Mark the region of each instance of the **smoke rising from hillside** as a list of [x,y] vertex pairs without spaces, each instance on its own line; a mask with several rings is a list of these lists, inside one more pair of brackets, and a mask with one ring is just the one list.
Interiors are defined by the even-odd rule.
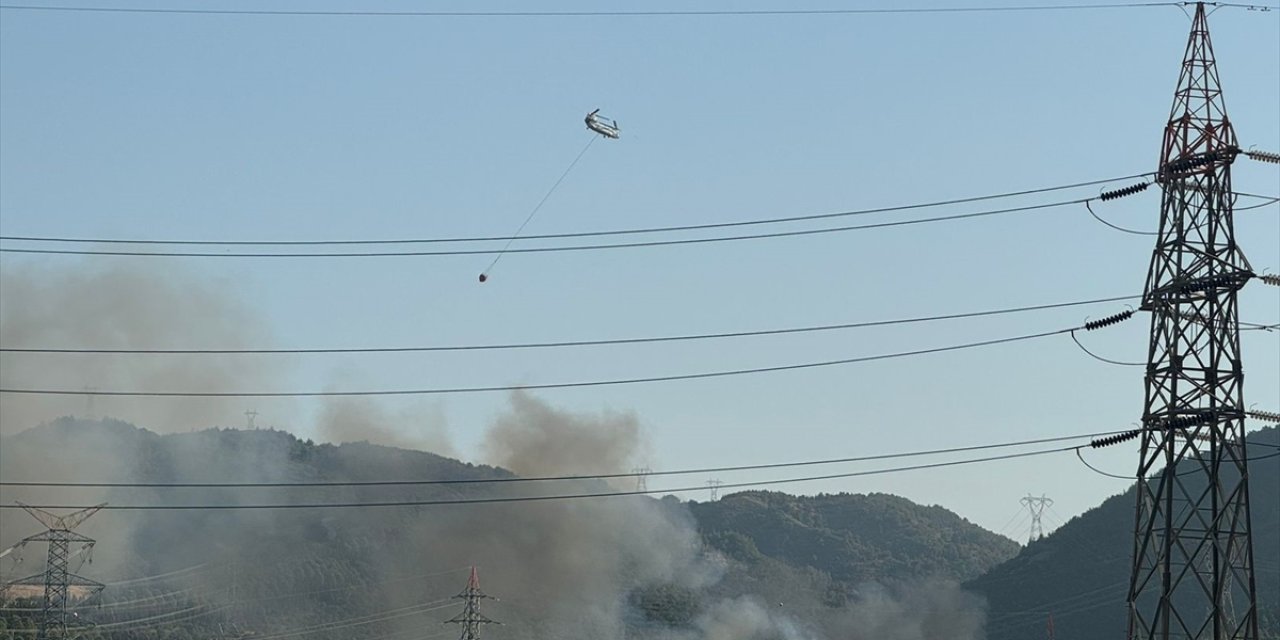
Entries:
[[[92,270],[71,266],[57,268],[7,263],[0,275],[0,344],[10,347],[107,348],[241,348],[264,345],[269,337],[264,325],[234,295],[229,284],[212,283],[176,269],[157,270],[119,265]],[[0,360],[0,381],[7,387],[83,390],[138,389],[219,391],[271,386],[281,372],[278,358],[267,360],[231,356],[30,354],[6,353]],[[117,398],[101,396],[58,396],[6,395],[0,405],[0,433],[13,433],[63,415],[110,415],[170,432],[241,422],[245,402],[232,398]]]
[[925,582],[892,590],[874,584],[862,585],[860,596],[842,612],[838,626],[848,631],[843,640],[932,640],[945,638],[951,640],[979,640],[984,637],[985,606],[982,598],[962,590],[956,582],[939,580]]
[[419,403],[397,409],[391,409],[385,404],[365,398],[339,398],[324,399],[316,427],[317,436],[324,441],[336,443],[367,441],[374,444],[425,451],[454,457],[455,451],[448,435],[446,419],[438,406]]
[[[432,541],[422,548],[421,563],[433,557],[448,557],[480,566],[492,592],[505,600],[519,619],[537,619],[549,633],[526,637],[593,638],[625,636],[628,591],[639,586],[668,582],[697,588],[715,579],[714,569],[700,559],[698,538],[689,513],[682,508],[645,498],[621,497],[601,500],[540,502],[490,507],[458,508],[419,527],[411,538]],[[562,411],[526,393],[514,393],[509,396],[510,408],[487,429],[484,442],[491,461],[525,475],[556,475],[630,468],[645,450],[638,420],[634,415],[573,413]],[[507,493],[515,495],[547,494],[601,487],[575,482],[516,487]]]
[[820,640],[819,636],[804,628],[797,622],[776,612],[754,598],[742,597],[720,601],[712,606],[695,621],[696,630],[683,635],[690,640]]
[[[162,596],[139,607],[102,609],[100,623],[194,608],[207,623],[247,632],[338,622],[336,603],[360,612],[375,612],[450,598],[463,587],[467,565],[479,565],[486,590],[503,600],[489,603],[489,615],[507,623],[501,636],[510,640],[629,638],[640,640],[933,640],[967,640],[982,621],[972,603],[946,591],[864,597],[819,628],[792,612],[821,610],[817,602],[784,606],[720,589],[728,562],[703,548],[693,515],[676,499],[631,498],[392,509],[107,511],[87,520],[83,532],[100,540],[87,576],[107,582],[173,574],[143,587],[115,587],[107,602]],[[185,431],[239,421],[246,404],[238,398],[91,398],[79,396],[9,396],[0,405],[1,457],[5,479],[137,482],[282,482],[323,478],[361,480],[492,476],[506,472],[367,445],[315,446],[279,431]],[[191,274],[118,266],[95,272],[7,265],[0,277],[0,343],[13,347],[242,348],[269,345],[269,333],[229,285],[205,282]],[[509,409],[488,426],[481,446],[486,461],[525,476],[620,472],[651,461],[640,418],[629,412],[569,413],[524,392],[509,395]],[[279,387],[292,362],[276,357],[5,354],[0,360],[0,381],[14,387],[228,391]],[[0,490],[0,500],[56,504],[246,504],[522,496],[605,489],[599,481],[521,485],[240,490]],[[325,439],[451,452],[442,415],[428,404],[395,409],[365,399],[339,399],[323,404],[313,431]],[[698,599],[687,619],[671,624],[653,622],[636,604],[635,593],[667,587]],[[59,415],[113,415],[169,435],[161,437],[117,422],[64,420],[29,433],[13,434]],[[35,523],[19,512],[5,511],[0,547],[34,532]],[[446,610],[386,622],[404,632],[433,625],[454,612]],[[322,640],[362,633],[355,627],[305,634]],[[271,407],[271,416],[290,416],[288,403]],[[918,619],[921,611],[955,612]]]
[[[215,608],[208,621],[243,631],[265,632],[333,623],[350,616],[445,600],[462,589],[468,565],[479,565],[484,590],[501,600],[486,602],[486,614],[505,623],[500,636],[509,640],[629,638],[640,640],[978,640],[981,608],[952,586],[890,591],[864,587],[850,605],[831,609],[802,592],[787,593],[785,603],[721,589],[727,562],[702,547],[696,524],[685,504],[672,499],[620,498],[401,509],[132,512],[103,512],[86,523],[85,533],[98,538],[97,561],[85,574],[106,582],[179,572],[138,592],[116,587],[109,596],[118,601],[171,593],[140,610],[104,607],[100,623],[200,606]],[[279,431],[205,431],[157,436],[117,423],[62,422],[7,439],[0,453],[6,477],[14,473],[96,480],[290,481],[317,476],[361,479],[455,477],[495,472],[431,456],[366,445],[309,445]],[[90,496],[44,496],[51,500],[108,500],[117,504],[154,502],[239,503],[438,499],[523,495],[600,488],[596,483],[571,482],[542,485],[322,489],[119,491]],[[510,411],[493,422],[488,438],[508,454],[552,475],[580,471],[559,456],[538,458],[562,437],[576,439],[581,429],[618,427],[617,416],[564,412],[528,395],[512,396]],[[657,587],[688,594],[698,602],[686,620],[670,624],[651,621],[633,598],[637,592]],[[454,608],[387,620],[394,632],[418,630],[454,615]],[[643,437],[617,439],[602,454],[622,467],[634,463]],[[4,538],[30,534],[34,524],[5,516]],[[323,640],[366,630],[358,627],[305,634]],[[29,494],[5,490],[3,500],[29,499]]]
[[624,472],[648,459],[649,454],[647,443],[643,438],[638,418],[634,413],[603,412],[598,415],[577,415],[557,410],[524,392],[510,394],[511,411],[501,416],[487,431],[483,446],[488,462],[511,470],[519,475],[530,476],[576,473],[613,473]]

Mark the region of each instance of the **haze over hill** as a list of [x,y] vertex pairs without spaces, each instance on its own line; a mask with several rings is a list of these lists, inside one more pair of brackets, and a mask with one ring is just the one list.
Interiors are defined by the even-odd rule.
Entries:
[[[100,512],[82,527],[100,542],[82,573],[113,585],[103,596],[103,609],[86,611],[100,626],[86,638],[141,638],[132,626],[193,638],[254,631],[262,635],[306,629],[306,638],[350,638],[350,633],[391,634],[422,632],[457,612],[450,598],[464,586],[467,565],[479,565],[484,589],[500,599],[486,610],[506,625],[490,634],[496,638],[808,639],[897,638],[981,637],[983,604],[955,584],[1016,553],[1017,545],[943,510],[884,495],[795,497],[772,492],[747,492],[706,504],[640,497],[486,505],[370,509]],[[315,444],[276,430],[216,430],[160,435],[120,422],[64,419],[4,439],[0,460],[4,478],[140,482],[271,481],[275,482],[512,477],[505,468],[464,463],[437,455],[363,443]],[[492,456],[528,474],[580,473],[577,460],[596,460],[601,473],[626,469],[639,442],[625,416],[568,415],[527,396],[518,396],[489,433]],[[598,480],[561,484],[242,489],[5,490],[4,499],[67,504],[347,502],[469,498],[608,489]],[[33,532],[34,522],[19,512],[5,511],[0,546]],[[25,549],[23,565],[4,567],[6,580],[40,565],[42,547]],[[8,611],[7,624],[24,625],[22,612]]]

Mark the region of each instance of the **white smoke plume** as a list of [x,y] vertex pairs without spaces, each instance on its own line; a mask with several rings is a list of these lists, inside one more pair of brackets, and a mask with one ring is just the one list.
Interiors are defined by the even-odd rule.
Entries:
[[841,640],[980,640],[984,639],[985,603],[980,596],[964,591],[954,581],[934,580],[892,589],[876,584],[865,584],[860,587],[858,596],[842,613],[838,626],[845,631]]

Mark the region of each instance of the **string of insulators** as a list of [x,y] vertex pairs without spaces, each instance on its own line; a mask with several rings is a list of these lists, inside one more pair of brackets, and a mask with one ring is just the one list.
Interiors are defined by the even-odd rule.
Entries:
[[1266,274],[1258,276],[1261,281],[1267,284],[1274,286],[1280,286],[1280,275],[1272,274]]
[[1139,193],[1147,189],[1151,183],[1145,182],[1119,189],[1102,192],[1099,199],[1102,201],[1108,201]]
[[1111,446],[1135,439],[1142,433],[1142,429],[1135,429],[1124,433],[1106,437],[1094,439],[1090,443],[1090,447],[1096,449]]
[[1255,275],[1246,271],[1238,271],[1238,272],[1218,274],[1183,283],[1176,287],[1177,290],[1187,293],[1231,286],[1241,286]]
[[1083,328],[1087,331],[1091,331],[1119,323],[1133,317],[1135,310],[1126,310],[1126,311],[1109,316],[1096,320],[1086,322]]
[[1164,172],[1182,172],[1199,167],[1221,160],[1232,157],[1240,150],[1232,148],[1230,149],[1213,151],[1188,157],[1178,159],[1168,162],[1164,167]]
[[1245,413],[1250,417],[1267,422],[1280,423],[1280,413],[1254,410],[1250,410]]
[[1203,411],[1196,414],[1177,416],[1167,420],[1160,426],[1164,429],[1180,429],[1203,424],[1213,421],[1214,417],[1214,412],[1210,411]]
[[1250,150],[1252,151],[1244,151],[1245,155],[1254,160],[1276,164],[1280,164],[1280,154],[1268,152]]

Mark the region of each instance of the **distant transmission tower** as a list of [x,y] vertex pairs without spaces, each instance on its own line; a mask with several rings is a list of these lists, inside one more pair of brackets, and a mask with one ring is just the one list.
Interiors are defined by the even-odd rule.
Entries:
[[480,636],[480,626],[486,624],[501,624],[484,616],[480,610],[480,601],[491,597],[483,593],[480,588],[477,570],[473,565],[467,587],[459,594],[453,597],[464,600],[464,610],[445,624],[460,624],[463,630],[459,640],[478,640]]
[[709,490],[709,501],[715,501],[718,499],[719,489],[723,484],[723,482],[717,479],[711,479],[706,482]]
[[1128,639],[1134,640],[1257,640],[1258,630],[1245,441],[1237,292],[1253,275],[1234,238],[1231,166],[1239,153],[1270,161],[1270,155],[1241,151],[1227,116],[1209,34],[1204,2],[1197,4],[1171,113],[1165,132],[1157,182],[1163,188],[1161,218],[1142,303],[1151,320],[1138,481],[1133,561],[1128,598]]
[[259,414],[256,410],[251,409],[244,412],[247,420],[247,430],[256,430],[256,426],[255,422],[256,418]]
[[85,419],[90,421],[95,419],[95,415],[94,410],[95,406],[96,394],[99,388],[87,385],[86,385],[82,388],[85,393],[86,407],[86,414]]
[[[99,505],[61,516],[33,507],[19,503],[24,510],[48,529],[44,532],[25,538],[19,545],[25,545],[32,542],[45,542],[49,545],[45,572],[7,583],[5,587],[18,586],[43,586],[43,599],[36,634],[36,640],[47,640],[67,638],[67,608],[72,596],[72,588],[78,589],[87,597],[103,589],[104,585],[69,572],[69,560],[75,555],[91,552],[95,541],[72,531],[105,505]],[[71,547],[73,543],[80,545],[80,549],[73,553]]]
[[1046,508],[1052,506],[1053,500],[1044,496],[1036,497],[1029,494],[1027,496],[1020,499],[1020,503],[1027,508],[1031,516],[1031,526],[1029,536],[1029,543],[1040,539],[1044,537],[1042,522],[1042,516]]
[[634,489],[638,492],[648,492],[647,481],[648,476],[652,473],[652,469],[648,467],[634,467],[630,472],[635,475],[636,484]]

